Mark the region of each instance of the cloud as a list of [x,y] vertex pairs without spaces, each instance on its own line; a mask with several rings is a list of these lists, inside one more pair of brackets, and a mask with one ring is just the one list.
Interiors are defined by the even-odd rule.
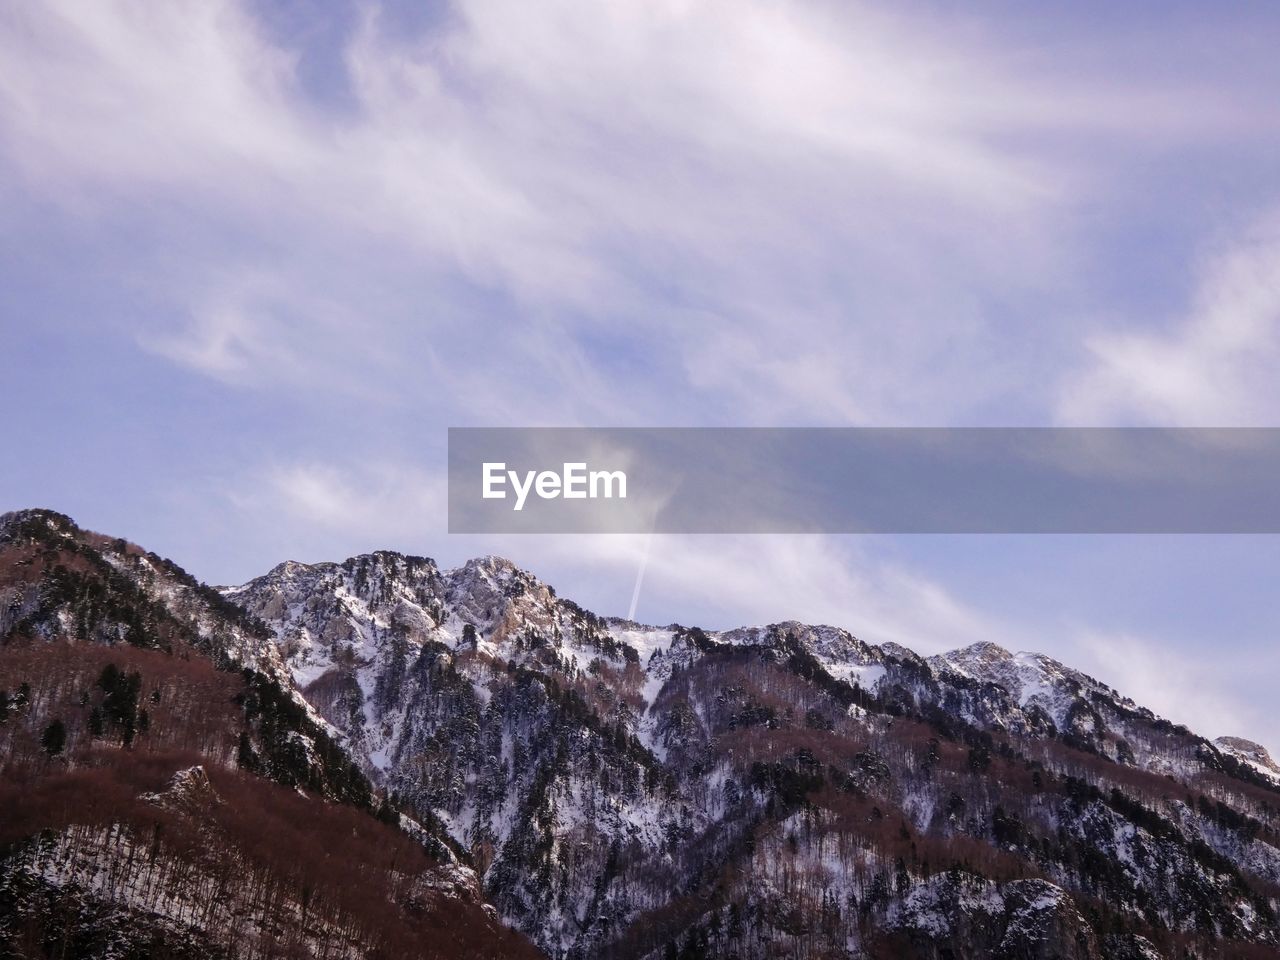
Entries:
[[1175,426],[1261,426],[1278,422],[1280,406],[1274,387],[1274,369],[1280,357],[1280,234],[1274,217],[1228,248],[1208,258],[1201,268],[1187,315],[1167,328],[1149,333],[1114,331],[1095,334],[1086,341],[1091,357],[1088,365],[1067,378],[1059,402],[1059,419],[1074,424],[1151,423]]
[[178,334],[166,334],[147,344],[154,351],[211,376],[235,381],[247,369],[260,349],[259,338],[262,325],[254,322],[240,309],[229,306],[214,307],[194,318],[191,327]]
[[352,469],[321,463],[281,463],[252,474],[226,493],[236,510],[260,516],[270,516],[321,530],[327,535],[358,536],[361,540],[373,542],[403,542],[441,533],[434,521],[444,515],[445,484],[437,475],[385,461]]
[[291,97],[294,56],[263,40],[251,17],[235,3],[175,3],[158,10],[127,0],[74,8],[54,8],[39,4],[19,4],[6,12],[0,43],[11,68],[0,81],[6,157],[32,182],[72,189],[109,193],[98,202],[135,195],[138,190],[190,189],[197,181],[210,196],[240,197],[267,175],[280,175],[306,162],[305,143]]
[[[438,386],[422,398],[499,419],[517,411],[528,421],[939,422],[979,408],[1034,374],[995,361],[1005,338],[990,303],[1059,283],[1063,212],[1096,189],[1102,169],[1057,149],[1064,136],[1093,144],[1180,142],[1207,128],[1228,137],[1252,119],[1239,97],[1064,78],[1033,55],[1007,56],[1008,37],[902,11],[796,3],[456,3],[424,29],[406,30],[392,9],[367,5],[330,59],[340,98],[318,98],[305,80],[307,51],[233,0],[166,4],[162,12],[125,0],[79,7],[19,4],[0,28],[0,156],[21,184],[79,225],[91,220],[121,238],[138,286],[166,306],[137,335],[143,343],[193,370],[244,385],[278,380],[286,356],[293,384],[332,390],[335,369],[348,365],[344,388],[405,375],[410,361],[432,350]],[[271,308],[210,294],[270,276]],[[624,355],[645,356],[644,376],[625,379]]]

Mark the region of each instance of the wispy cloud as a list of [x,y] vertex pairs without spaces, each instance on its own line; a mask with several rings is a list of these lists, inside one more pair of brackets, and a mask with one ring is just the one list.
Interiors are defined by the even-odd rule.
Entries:
[[1059,403],[1060,418],[1071,423],[1152,423],[1181,426],[1255,426],[1275,424],[1280,418],[1280,393],[1276,389],[1274,370],[1280,355],[1280,231],[1273,216],[1224,250],[1207,257],[1201,267],[1188,314],[1156,332],[1111,331],[1095,334],[1087,342],[1091,357],[1089,364],[1068,378]]
[[[359,537],[373,544],[430,538],[442,533],[434,519],[443,516],[446,487],[438,475],[384,461],[356,468],[340,467],[318,462],[280,463],[245,478],[243,483],[224,492],[238,508],[256,516],[282,518],[289,524],[321,528],[327,537],[335,533]],[[331,557],[314,559],[346,559]]]
[[[1011,58],[994,35],[914,13],[796,3],[455,4],[428,29],[404,32],[392,12],[367,6],[334,61],[349,95],[337,105],[314,98],[299,74],[303,51],[284,44],[249,9],[229,0],[148,7],[117,0],[81,7],[20,4],[0,32],[0,155],[25,185],[74,216],[101,218],[134,236],[144,259],[179,241],[188,265],[144,280],[171,313],[143,330],[144,341],[198,371],[243,382],[277,377],[280,352],[326,386],[336,360],[368,364],[365,379],[402,373],[406,348],[424,342],[456,357],[443,374],[471,387],[465,367],[490,369],[482,399],[469,389],[469,408],[563,418],[565,395],[576,398],[580,419],[670,418],[694,405],[698,417],[757,422],[917,422],[965,417],[1036,374],[1009,364],[992,304],[1061,281],[1058,259],[1072,206],[1105,193],[1105,166],[1059,147],[1064,137],[1092,144],[1178,143],[1207,129],[1232,137],[1257,118],[1234,96],[1064,76],[1027,51]],[[272,277],[291,322],[282,332],[273,313],[235,304],[210,312],[208,289],[240,274]],[[317,299],[362,319],[359,337],[317,319]],[[655,358],[644,379],[614,382],[622,352]],[[609,385],[630,392],[626,405],[607,400]]]

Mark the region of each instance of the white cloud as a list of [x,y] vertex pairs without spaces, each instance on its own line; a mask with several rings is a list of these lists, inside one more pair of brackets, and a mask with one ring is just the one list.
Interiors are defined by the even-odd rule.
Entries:
[[257,353],[260,324],[252,322],[243,310],[230,306],[212,307],[194,319],[190,328],[179,334],[166,334],[148,344],[150,348],[161,354],[209,375],[230,380],[234,380],[245,372]]
[[1149,333],[1115,331],[1096,334],[1086,341],[1092,358],[1088,367],[1072,375],[1065,383],[1059,405],[1060,419],[1073,424],[1150,423],[1174,426],[1263,426],[1280,422],[1280,393],[1276,392],[1275,367],[1280,358],[1280,234],[1274,226],[1261,226],[1230,248],[1210,258],[1202,268],[1187,316],[1166,329]]
[[[716,627],[760,624],[790,619],[841,626],[871,642],[896,641],[926,655],[984,639],[1006,636],[999,623],[964,605],[940,585],[859,547],[856,538],[821,536],[758,536],[654,537],[637,614],[643,619],[645,608],[705,610],[716,617]],[[626,559],[629,569],[635,570],[643,544],[634,541]]]
[[[307,537],[309,543],[335,537],[355,538],[369,550],[385,545],[438,536],[440,531],[433,520],[444,516],[445,485],[442,479],[433,474],[384,461],[355,468],[341,468],[323,463],[280,463],[247,477],[227,494],[233,506],[244,513],[293,528],[319,532],[319,537]],[[346,559],[339,556],[312,559]]]
[[136,189],[190,188],[198,182],[212,196],[241,196],[265,175],[280,175],[305,163],[306,145],[290,95],[294,56],[262,40],[250,16],[233,3],[174,3],[158,8],[131,0],[67,7],[22,3],[6,11],[0,42],[7,68],[0,79],[0,111],[6,133],[6,154],[33,182],[136,196]]
[[[912,14],[800,3],[457,3],[426,33],[407,33],[372,5],[341,53],[351,97],[338,106],[316,101],[299,78],[300,51],[281,44],[245,6],[228,0],[151,5],[107,0],[84,6],[18,5],[0,26],[0,155],[27,188],[138,243],[140,264],[178,245],[185,267],[148,280],[171,310],[140,337],[180,364],[238,382],[276,378],[281,352],[318,388],[330,389],[335,366],[368,361],[363,380],[388,376],[426,343],[449,358],[446,374],[469,386],[483,367],[484,391],[470,390],[468,409],[582,420],[715,418],[756,422],[935,422],[960,418],[1029,374],[992,361],[1001,339],[984,306],[992,291],[1024,291],[1059,282],[1060,215],[1103,170],[1055,149],[1056,137],[1160,143],[1244,123],[1246,110],[1224,97],[1061,78],[1034,56],[1009,57],[992,34]],[[277,310],[233,302],[211,320],[209,290],[240,274],[275,273]],[[613,361],[629,350],[659,355],[623,402],[609,398]],[[359,339],[324,320],[319,300],[364,329]],[[363,348],[377,340],[392,348],[370,359]]]

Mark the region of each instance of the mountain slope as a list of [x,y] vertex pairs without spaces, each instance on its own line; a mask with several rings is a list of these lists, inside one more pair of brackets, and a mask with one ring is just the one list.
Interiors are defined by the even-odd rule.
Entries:
[[502,928],[482,898],[474,874],[428,829],[382,804],[331,728],[298,693],[269,630],[170,563],[125,542],[91,534],[49,510],[0,516],[0,941],[0,956],[294,957],[537,955],[524,939]]
[[438,822],[469,852],[500,912],[555,957],[693,956],[1150,957],[1280,956],[1276,917],[1280,887],[1280,791],[1248,749],[1207,742],[1056,660],[982,644],[926,661],[900,646],[869,646],[839,628],[788,623],[715,633],[599,619],[504,560],[488,557],[445,572],[428,559],[381,552],[334,564],[286,564],[223,595],[272,628],[284,659],[310,703],[340,732],[363,769],[413,815]]
[[336,564],[284,564],[248,584],[216,593],[142,548],[81,530],[57,513],[30,511],[0,517],[0,944],[0,955],[299,956],[529,955],[529,945],[501,927],[487,902],[554,957],[1271,957],[1280,955],[1280,785],[1265,749],[1234,737],[1212,743],[1156,716],[1111,688],[1048,657],[981,644],[925,660],[899,645],[870,646],[842,629],[791,622],[719,632],[601,619],[502,559],[488,556],[445,571],[429,560],[382,551]]

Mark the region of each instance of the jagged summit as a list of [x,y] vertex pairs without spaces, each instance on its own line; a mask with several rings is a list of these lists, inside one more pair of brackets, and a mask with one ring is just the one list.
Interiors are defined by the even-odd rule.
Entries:
[[[326,562],[314,564],[293,560],[287,560],[281,562],[257,579],[266,579],[279,580],[304,575],[314,570],[318,567],[325,566]],[[225,584],[214,587],[221,593],[229,597],[246,588],[247,584],[235,585]]]
[[953,656],[959,659],[978,660],[976,659],[1004,660],[1011,659],[1014,655],[1011,651],[992,641],[979,641],[949,653],[945,656]]
[[[283,561],[257,579],[293,577],[345,568],[378,566],[393,569],[399,568],[415,570],[428,569],[437,569],[435,561],[431,558],[405,554],[390,550],[378,550],[367,553],[355,555],[343,561],[328,561],[306,562],[294,560]],[[245,588],[246,584],[221,588],[228,591]]]
[[[432,558],[379,549],[338,562],[284,561],[249,583],[217,589],[239,604],[255,592],[277,592],[283,580],[307,595],[343,584],[339,605],[357,619],[366,618],[373,632],[356,630],[366,642],[381,629],[395,629],[420,638],[434,634],[433,639],[454,647],[469,625],[480,641],[501,648],[505,638],[530,628],[555,633],[559,608],[593,620],[603,634],[616,634],[617,643],[647,660],[683,628],[673,625],[654,627],[612,617],[605,620],[557,597],[553,587],[507,558],[492,554],[472,558],[453,568],[441,570]],[[1060,732],[1073,724],[1091,726],[1094,701],[1107,700],[1122,710],[1155,717],[1107,685],[1044,654],[1028,651],[1013,652],[993,641],[982,641],[926,658],[899,644],[868,645],[840,627],[791,621],[711,632],[707,636],[726,643],[757,643],[788,634],[800,637],[841,679],[859,678],[873,684],[879,679],[874,669],[886,661],[926,662],[933,671],[1002,686],[1020,712],[1031,715],[1032,726],[1046,715]],[[126,542],[81,529],[66,515],[47,508],[27,508],[0,514],[0,537],[51,535],[66,541],[82,540],[105,558],[125,550],[113,563],[133,563],[154,571],[160,559],[135,547],[136,556],[128,555]],[[1221,738],[1213,745],[1262,771],[1273,772],[1274,764],[1264,748],[1236,738]],[[274,673],[281,668],[275,651],[256,646],[245,638],[236,654]],[[982,721],[1018,726],[1018,718],[991,716]],[[265,611],[269,622],[283,613],[279,599]],[[370,582],[375,584],[379,596],[360,599]],[[172,567],[185,583],[195,584],[184,572]]]
[[1265,747],[1253,741],[1238,737],[1230,736],[1216,738],[1215,744],[1225,748],[1231,749],[1250,756],[1274,770],[1280,771]]
[[366,553],[354,555],[342,561],[327,561],[305,562],[294,560],[283,561],[261,576],[242,584],[219,587],[223,592],[230,594],[242,591],[262,581],[330,574],[340,570],[363,569],[367,571],[380,570],[391,576],[437,576],[454,581],[481,579],[496,583],[517,580],[530,584],[543,584],[534,574],[521,568],[509,559],[496,555],[485,555],[469,559],[456,567],[442,570],[433,558],[390,550],[376,550]]
[[[665,956],[995,958],[1052,954],[1073,960],[1280,955],[1280,782],[1265,749],[1232,737],[1210,743],[1052,658],[983,642],[924,659],[902,646],[869,644],[843,628],[792,621],[717,631],[601,618],[503,557],[480,557],[443,572],[429,559],[380,550],[333,563],[286,563],[218,597],[147,552],[37,514],[6,521],[0,584],[0,637],[16,636],[15,649],[64,638],[108,647],[183,638],[179,652],[219,652],[240,695],[213,687],[193,724],[228,710],[249,736],[216,732],[224,759],[182,757],[125,799],[148,795],[148,816],[235,818],[243,808],[218,763],[290,771],[332,766],[334,749],[359,767],[354,783],[377,793],[376,813],[467,880],[459,885],[559,960],[656,960]],[[41,683],[0,702],[0,740],[48,688],[63,691],[73,741],[85,736],[91,708],[122,683],[95,668],[73,682]],[[178,802],[202,790],[164,786],[174,769],[188,771],[200,761],[226,804]],[[279,670],[282,694],[272,700],[236,654],[251,639]],[[51,557],[97,578],[68,588]],[[37,725],[20,754],[46,763],[41,731]]]
[[[555,635],[566,612],[591,618],[623,648],[631,648],[644,664],[684,629],[676,624],[659,627],[636,623],[617,617],[600,618],[558,598],[555,590],[535,574],[504,557],[492,554],[472,558],[457,566],[440,570],[432,559],[379,550],[338,562],[307,564],[287,560],[262,577],[241,586],[223,588],[226,595],[264,612],[246,597],[256,588],[267,588],[273,579],[302,578],[302,589],[313,590],[316,578],[348,581],[339,602],[356,617],[366,617],[370,629],[359,629],[359,648],[394,622],[416,621],[410,636],[431,638],[454,648],[467,630],[475,630],[476,641],[489,653],[503,653],[511,636],[530,630]],[[786,635],[797,636],[837,678],[871,688],[879,681],[885,662],[926,663],[936,674],[995,684],[1009,695],[1008,703],[979,711],[968,718],[985,725],[1046,730],[1092,739],[1098,732],[1097,704],[1104,701],[1122,713],[1133,713],[1154,721],[1157,717],[1107,685],[1045,654],[1032,651],[1012,651],[994,641],[982,641],[926,658],[899,643],[869,644],[840,627],[792,621],[706,632],[708,639],[729,644],[766,644]],[[362,582],[372,575],[380,583],[382,611],[374,611],[362,597],[351,572]],[[278,612],[274,606],[265,610],[269,621]],[[1112,748],[1127,758],[1127,748],[1118,745]]]
[[516,574],[528,577],[533,577],[532,573],[522,569],[512,561],[499,555],[488,554],[469,559],[455,569],[481,571],[503,575]]
[[[909,937],[950,938],[953,955],[988,956],[974,930],[999,930],[998,948],[1030,955],[1047,937],[1065,957],[1148,956],[1146,935],[1097,934],[1081,908],[1079,862],[1093,862],[1099,835],[1115,862],[1160,861],[1186,880],[1155,879],[1112,879],[1120,898],[1194,898],[1195,855],[1143,845],[1110,792],[1113,782],[1168,798],[1167,780],[1228,777],[1243,791],[1271,783],[1250,767],[1051,657],[984,642],[925,659],[903,646],[868,644],[841,627],[789,621],[717,631],[600,618],[504,558],[489,555],[429,578],[361,576],[361,557],[284,586],[255,580],[235,598],[271,624],[298,682],[380,782],[442,821],[463,848],[482,851],[481,871],[501,913],[554,954],[587,958],[670,903],[664,888],[688,890],[689,877],[718,869],[696,860],[700,843],[719,848],[763,813],[750,799],[763,783],[787,785],[795,802],[854,755],[854,772],[831,774],[841,786],[827,802],[862,824],[892,808],[891,830],[917,845],[997,836],[1033,864],[1046,856],[1027,839],[1034,833],[1075,852],[1013,882],[955,881],[949,873],[903,880],[904,898],[888,897],[883,923]],[[808,848],[797,839],[805,869],[833,870],[840,897],[875,897],[819,839]],[[1233,851],[1280,881],[1280,852],[1249,839]],[[1203,813],[1180,806],[1166,810],[1191,837],[1207,836]],[[780,894],[770,880],[751,872],[750,887],[771,904]],[[797,828],[800,808],[782,805],[784,830]],[[1041,794],[1009,792],[1023,780],[1042,783]],[[1175,908],[1160,923],[1185,924]],[[863,807],[837,797],[875,797]],[[797,944],[775,926],[775,943]],[[898,740],[914,729],[918,748]],[[973,791],[1000,792],[998,803]]]

